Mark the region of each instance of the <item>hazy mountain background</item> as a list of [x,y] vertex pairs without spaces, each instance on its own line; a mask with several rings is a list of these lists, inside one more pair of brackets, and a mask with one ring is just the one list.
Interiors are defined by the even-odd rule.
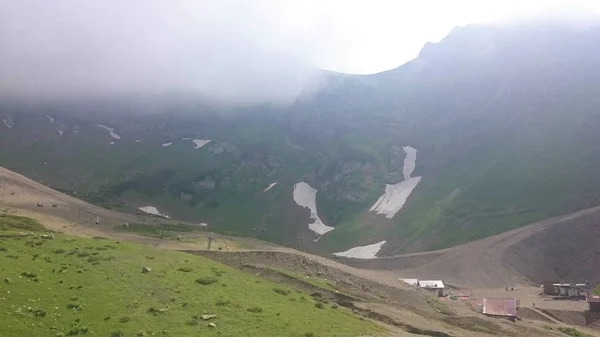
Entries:
[[[251,236],[309,250],[330,253],[387,239],[382,254],[441,248],[475,240],[553,216],[600,204],[600,147],[600,46],[600,24],[575,25],[548,20],[534,22],[457,27],[442,42],[426,44],[416,59],[396,69],[372,75],[351,75],[322,71],[292,104],[225,104],[222,100],[178,90],[160,94],[128,93],[71,99],[24,102],[21,98],[0,101],[0,165],[104,207],[133,212],[140,206],[152,205],[175,219],[208,223],[212,230]],[[368,210],[389,185],[403,180],[404,145],[418,150],[414,175],[423,177],[401,210],[392,220]],[[293,185],[304,180],[318,191],[316,199],[319,217],[335,229],[314,242],[317,236],[308,230],[309,211],[293,202]],[[96,124],[112,127],[121,138],[115,139]],[[191,139],[212,140],[197,150]],[[263,192],[273,181],[278,184]]]

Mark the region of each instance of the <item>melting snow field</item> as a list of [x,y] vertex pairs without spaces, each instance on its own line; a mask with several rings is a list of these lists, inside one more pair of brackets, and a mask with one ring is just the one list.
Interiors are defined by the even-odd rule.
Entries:
[[163,143],[162,145],[163,147],[167,147],[173,144],[171,143],[173,142],[169,142],[167,143]]
[[263,192],[266,192],[272,188],[278,183],[276,182],[274,182],[270,184],[269,183],[268,187],[265,188]]
[[333,253],[332,255],[343,257],[359,259],[373,259],[377,257],[376,254],[380,251],[382,247],[387,241],[382,241],[377,243],[365,246],[361,246],[355,247],[343,252]]
[[323,235],[330,231],[334,229],[334,227],[326,226],[319,217],[317,213],[316,200],[316,196],[317,190],[313,188],[308,184],[304,182],[301,182],[294,185],[293,198],[297,205],[307,208],[310,210],[311,223],[308,224],[309,229],[318,234]]
[[198,149],[204,146],[210,142],[212,140],[195,139],[192,140],[192,141],[195,145],[194,149]]
[[4,121],[4,123],[8,128],[12,128],[12,125],[9,124],[6,119],[2,120]]
[[169,216],[165,214],[161,214],[157,209],[156,207],[152,206],[145,206],[143,207],[139,207],[138,209],[146,213],[159,216],[170,219],[170,217]]
[[101,125],[97,124],[97,126],[104,129],[108,131],[111,137],[115,139],[120,139],[120,136],[116,133],[114,132],[114,128],[109,127],[104,125]]
[[410,195],[421,179],[421,177],[411,177],[412,174],[415,168],[417,150],[409,146],[407,146],[402,148],[406,152],[406,156],[404,160],[403,175],[405,180],[396,184],[387,184],[384,194],[382,195],[370,209],[378,214],[383,214],[388,218],[393,218],[397,212],[401,210]]
[[397,212],[401,210],[410,195],[421,179],[421,177],[414,177],[393,185],[387,184],[386,187],[385,192],[370,209],[370,211],[374,211],[378,214],[384,214],[388,218],[393,218]]

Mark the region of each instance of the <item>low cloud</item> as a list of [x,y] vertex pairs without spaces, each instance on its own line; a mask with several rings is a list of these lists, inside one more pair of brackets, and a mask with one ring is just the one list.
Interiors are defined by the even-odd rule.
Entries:
[[[514,19],[514,13],[531,13],[534,18],[541,8],[574,3],[588,4],[597,11],[600,7],[595,0],[458,0],[453,2],[433,0],[416,1],[376,0],[372,2],[340,0],[56,0],[0,0],[0,98],[32,101],[50,99],[80,99],[112,96],[129,97],[170,93],[184,93],[231,103],[290,102],[304,90],[322,82],[318,68],[355,73],[371,73],[396,67],[416,56],[425,42],[439,40],[455,26],[476,22],[491,22],[505,16]],[[588,22],[587,16],[578,12],[567,14],[576,22]],[[564,19],[566,12],[560,9],[556,16]]]
[[274,1],[205,1],[89,0],[69,1],[5,0],[0,3],[0,95],[5,98],[28,99],[64,99],[127,93],[138,94],[155,94],[177,91],[200,94],[224,101],[247,102],[271,101],[286,102],[297,96],[304,87],[314,82],[319,72],[305,56],[285,45],[286,32],[281,30],[289,7],[281,7]]

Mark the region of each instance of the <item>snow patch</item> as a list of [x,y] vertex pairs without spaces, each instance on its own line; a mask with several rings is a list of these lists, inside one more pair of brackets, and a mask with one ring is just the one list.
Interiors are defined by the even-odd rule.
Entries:
[[308,225],[309,229],[314,232],[320,235],[323,235],[332,230],[334,230],[334,227],[326,226],[319,217],[317,211],[316,202],[316,198],[317,190],[313,188],[308,184],[304,182],[301,182],[294,185],[293,198],[297,205],[310,209],[310,215],[311,221]]
[[390,219],[394,217],[397,212],[401,210],[411,193],[421,180],[421,177],[411,177],[412,174],[415,168],[417,150],[409,146],[407,146],[402,148],[406,152],[406,156],[404,160],[403,175],[405,180],[396,184],[387,184],[384,194],[382,195],[370,209],[378,214],[383,214]]
[[404,160],[403,173],[404,179],[406,180],[410,179],[416,165],[416,159],[417,151],[416,149],[411,147],[412,146],[407,146],[403,147],[404,152],[405,150],[406,155]]
[[376,254],[380,251],[382,247],[386,242],[385,240],[374,244],[362,246],[355,247],[343,252],[333,253],[333,255],[341,257],[353,258],[358,259],[373,259],[377,258]]
[[134,141],[136,143],[138,143],[142,141],[142,139],[139,139]]
[[3,120],[5,125],[9,128],[12,128],[12,124],[11,126],[5,118],[4,120]]
[[110,145],[114,145],[115,143],[116,142],[112,141],[111,140]]
[[103,125],[101,125],[97,124],[97,126],[104,129],[108,131],[111,137],[115,139],[119,139],[122,137],[113,131],[116,129]]
[[185,137],[186,138],[182,138],[182,140],[191,140],[191,138]]
[[[56,124],[55,123],[55,119],[52,117],[48,115],[45,115],[45,117],[47,117],[52,125]],[[60,136],[62,136],[64,131],[55,126],[54,129],[58,132]]]
[[394,185],[387,184],[386,187],[385,192],[370,209],[370,211],[374,211],[378,214],[384,214],[390,219],[394,217],[397,212],[401,210],[410,195],[421,179],[421,177],[414,177]]
[[170,218],[168,215],[160,213],[156,207],[152,206],[145,206],[137,208],[143,212],[154,215],[159,216],[170,219]]
[[173,144],[171,143],[173,142],[169,142],[167,143],[163,143],[162,145],[163,147],[167,147]]
[[198,149],[204,146],[210,142],[212,140],[195,139],[192,140],[192,141],[195,145],[194,149]]
[[206,223],[199,223],[199,227],[200,226],[204,228],[208,227],[208,224]]
[[278,183],[276,182],[272,182],[274,183],[269,184],[267,188],[265,188],[263,192],[266,192],[272,188]]

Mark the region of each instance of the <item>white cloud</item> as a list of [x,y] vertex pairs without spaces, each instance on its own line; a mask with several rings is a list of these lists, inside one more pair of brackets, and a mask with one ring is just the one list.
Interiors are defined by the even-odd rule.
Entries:
[[224,0],[220,1],[204,0],[98,0],[1,0],[0,9],[0,95],[76,96],[85,94],[159,92],[172,89],[197,92],[217,98],[243,101],[290,100],[315,78],[315,70],[312,65],[345,72],[369,73],[396,67],[416,56],[425,42],[439,40],[456,25],[505,19],[519,15],[529,15],[549,6],[576,4],[599,10],[600,4],[593,0],[493,0],[418,1],[384,0],[364,1],[360,0]]

